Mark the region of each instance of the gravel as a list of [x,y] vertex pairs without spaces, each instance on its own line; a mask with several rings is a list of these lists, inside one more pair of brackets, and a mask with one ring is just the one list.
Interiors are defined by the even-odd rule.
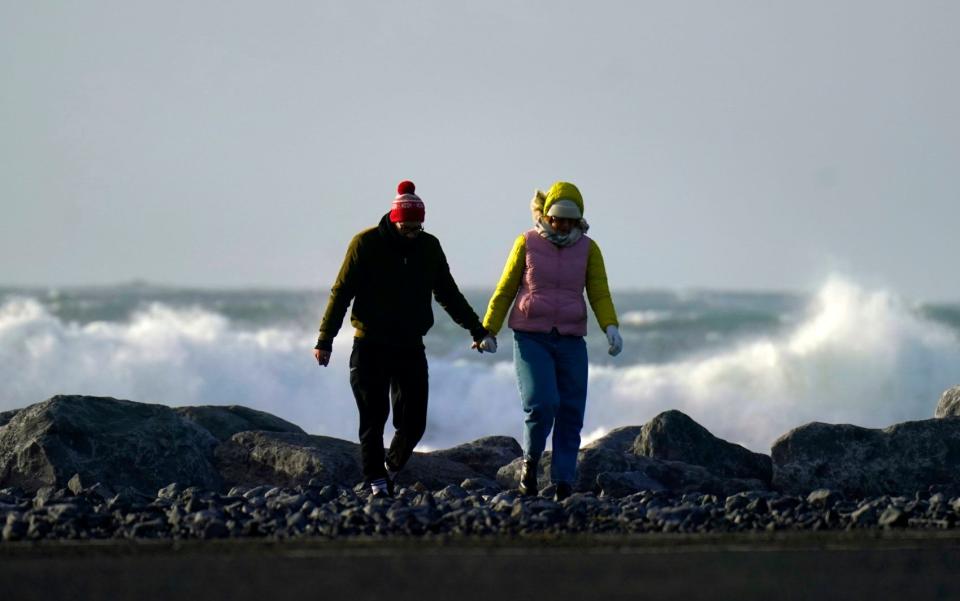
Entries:
[[43,488],[31,495],[16,489],[0,489],[0,521],[2,541],[120,539],[208,539],[254,537],[284,538],[423,537],[446,536],[513,537],[574,534],[691,533],[721,533],[755,531],[890,529],[953,529],[960,523],[960,494],[946,490],[921,490],[911,497],[891,496],[850,499],[835,491],[820,489],[798,496],[766,491],[744,492],[724,498],[711,494],[646,491],[618,498],[578,493],[559,503],[546,496],[522,498],[516,490],[501,490],[492,481],[474,480],[432,491],[419,484],[399,489],[395,498],[370,498],[363,486],[352,489],[323,486],[233,488],[226,494],[170,483],[151,498],[126,490],[107,497],[101,484],[55,490]]

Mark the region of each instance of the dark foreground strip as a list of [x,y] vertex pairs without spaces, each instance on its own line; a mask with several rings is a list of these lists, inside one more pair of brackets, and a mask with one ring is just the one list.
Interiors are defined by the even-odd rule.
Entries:
[[960,599],[960,537],[943,533],[863,535],[797,533],[784,536],[713,536],[573,537],[550,540],[297,542],[237,541],[173,543],[30,543],[0,546],[0,580],[3,599],[226,599],[412,599],[456,601],[524,598],[549,599],[832,599],[891,598]]

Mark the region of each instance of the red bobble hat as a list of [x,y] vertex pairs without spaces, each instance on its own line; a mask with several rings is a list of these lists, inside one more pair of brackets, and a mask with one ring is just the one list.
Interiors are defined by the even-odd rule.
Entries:
[[393,202],[389,216],[390,222],[423,222],[425,215],[425,208],[423,202],[415,193],[415,186],[413,182],[406,180],[399,182],[396,196]]

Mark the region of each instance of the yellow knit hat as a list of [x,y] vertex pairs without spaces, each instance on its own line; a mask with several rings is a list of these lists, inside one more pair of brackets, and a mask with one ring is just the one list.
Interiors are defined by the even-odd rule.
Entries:
[[576,205],[579,209],[581,218],[583,217],[584,209],[584,204],[582,196],[577,187],[573,184],[568,182],[558,181],[553,184],[547,192],[543,207],[543,215],[548,215],[551,207],[556,201],[566,200],[570,201]]

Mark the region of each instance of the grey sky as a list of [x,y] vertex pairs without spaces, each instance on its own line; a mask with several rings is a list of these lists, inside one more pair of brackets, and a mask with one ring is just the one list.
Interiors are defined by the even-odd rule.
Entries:
[[614,287],[812,288],[833,269],[914,297],[960,299],[956,263],[960,250],[960,34],[960,3],[950,1],[546,2],[56,2],[0,2],[0,284],[104,284],[137,278],[183,285],[329,286],[350,236],[387,212],[398,180],[412,178],[427,206],[427,228],[439,236],[462,285],[493,287],[514,237],[529,226],[528,202],[533,190],[562,178],[579,184]]

